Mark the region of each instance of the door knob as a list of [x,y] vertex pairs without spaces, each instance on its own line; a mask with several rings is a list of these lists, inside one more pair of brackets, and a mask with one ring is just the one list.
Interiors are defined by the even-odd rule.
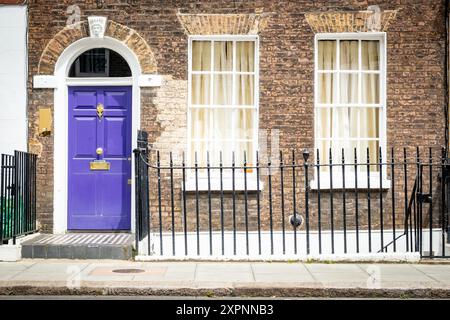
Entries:
[[102,155],[103,153],[103,149],[100,147],[96,149],[96,154],[98,155]]

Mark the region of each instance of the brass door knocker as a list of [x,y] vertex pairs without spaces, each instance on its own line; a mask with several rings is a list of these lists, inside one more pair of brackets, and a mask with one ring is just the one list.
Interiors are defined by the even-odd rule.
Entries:
[[97,112],[98,118],[101,120],[103,116],[104,108],[102,104],[100,102],[97,106],[97,110],[96,108]]

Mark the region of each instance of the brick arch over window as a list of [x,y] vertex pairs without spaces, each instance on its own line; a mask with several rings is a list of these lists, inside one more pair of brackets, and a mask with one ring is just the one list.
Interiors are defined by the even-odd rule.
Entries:
[[[38,67],[38,75],[50,75],[54,74],[55,65],[64,49],[74,42],[78,40],[89,36],[89,29],[87,21],[83,21],[72,25],[67,26],[57,33],[49,42],[41,55]],[[113,21],[108,21],[105,33],[105,37],[111,37],[124,43],[130,50],[134,52],[138,59],[142,74],[147,74],[156,73],[157,69],[156,61],[153,53],[150,47],[142,36],[138,34],[135,30]]]

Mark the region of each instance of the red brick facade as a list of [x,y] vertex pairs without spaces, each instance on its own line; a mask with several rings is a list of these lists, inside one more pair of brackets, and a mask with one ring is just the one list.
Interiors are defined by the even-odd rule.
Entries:
[[[181,147],[185,145],[184,134],[176,130],[186,125],[188,44],[186,32],[177,16],[178,12],[193,14],[199,13],[224,14],[254,14],[261,11],[269,15],[265,27],[258,32],[260,38],[259,85],[259,129],[279,130],[280,149],[287,153],[291,149],[314,148],[314,33],[305,17],[306,13],[322,11],[354,11],[365,10],[374,2],[365,0],[329,1],[197,1],[105,1],[102,8],[97,7],[98,1],[32,1],[28,4],[29,18],[29,109],[29,150],[39,153],[38,182],[38,215],[42,231],[51,233],[53,220],[53,136],[43,137],[38,135],[37,110],[42,107],[53,107],[53,91],[49,89],[32,89],[32,77],[37,74],[51,74],[51,64],[57,61],[45,61],[47,46],[65,27],[69,16],[66,12],[69,5],[76,4],[81,8],[81,22],[91,15],[107,16],[109,20],[134,30],[137,41],[148,44],[147,55],[142,56],[152,61],[141,61],[141,65],[152,64],[153,59],[157,68],[147,67],[148,73],[156,72],[164,77],[163,85],[159,88],[143,88],[141,92],[141,126],[150,133],[150,139],[156,149],[179,152]],[[391,20],[387,32],[387,145],[399,151],[403,147],[439,147],[444,145],[445,69],[445,30],[444,1],[413,1],[391,0],[376,2],[384,10],[397,10],[396,18]],[[176,128],[169,124],[176,120]]]

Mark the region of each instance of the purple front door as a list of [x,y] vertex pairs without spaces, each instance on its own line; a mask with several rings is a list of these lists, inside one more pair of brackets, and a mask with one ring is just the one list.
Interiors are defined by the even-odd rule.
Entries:
[[[129,230],[131,223],[131,185],[129,181],[131,177],[131,87],[69,87],[68,158],[68,230]],[[104,168],[109,164],[109,169]]]

